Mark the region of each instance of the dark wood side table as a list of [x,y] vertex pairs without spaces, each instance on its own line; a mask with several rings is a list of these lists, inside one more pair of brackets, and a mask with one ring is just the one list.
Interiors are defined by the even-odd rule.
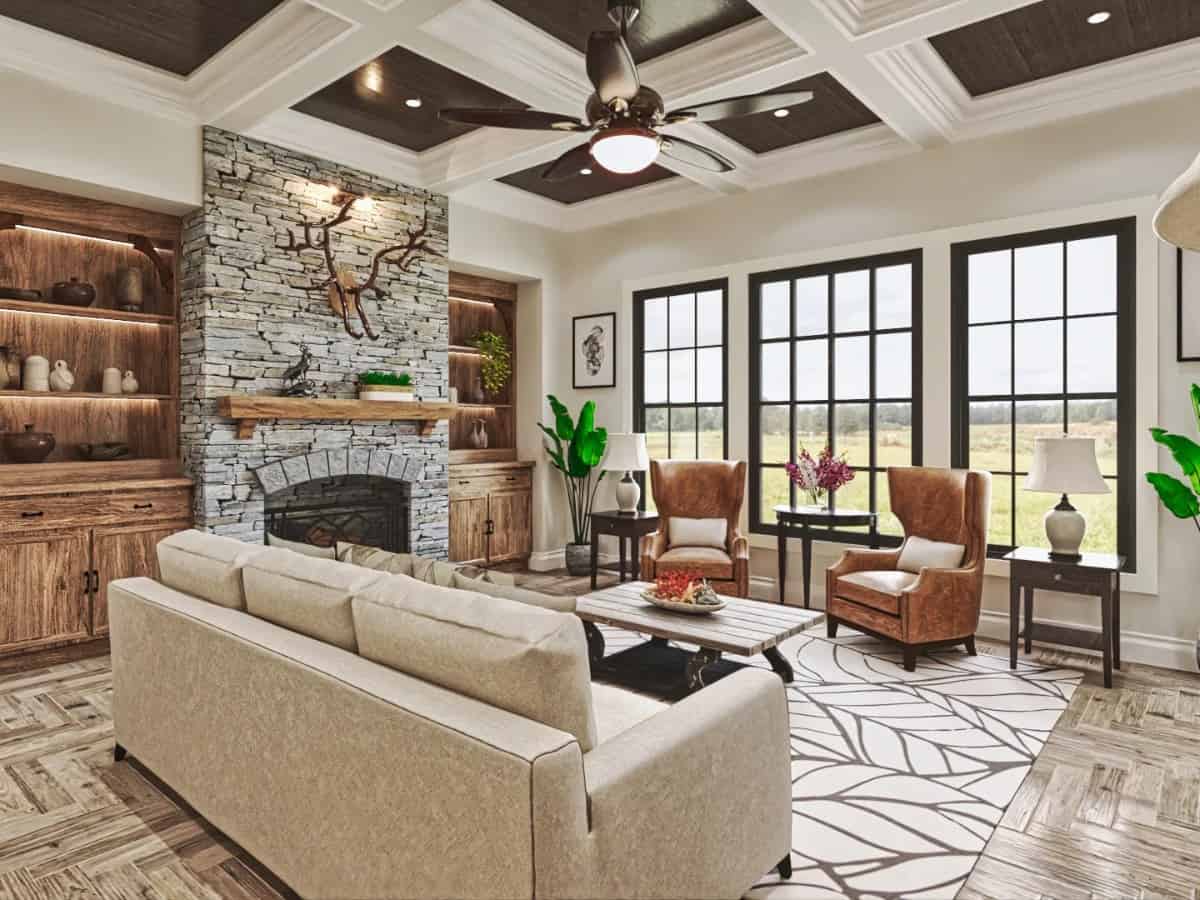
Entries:
[[591,513],[590,517],[591,527],[591,589],[596,591],[597,583],[599,539],[603,534],[617,536],[619,547],[619,580],[625,582],[626,556],[626,540],[629,541],[632,560],[632,580],[637,581],[640,575],[640,561],[639,544],[641,536],[657,531],[659,524],[659,517],[657,513],[642,511],[627,513],[615,509]]
[[[1040,548],[1018,547],[1004,557],[1010,564],[1010,669],[1016,669],[1019,637],[1024,636],[1025,653],[1031,653],[1033,638],[1056,644],[1102,651],[1104,687],[1112,688],[1112,668],[1120,669],[1120,573],[1126,557],[1110,554],[1084,553],[1079,561],[1066,561],[1050,557],[1049,551]],[[1034,589],[1041,589],[1096,596],[1100,599],[1102,628],[1099,634],[1081,629],[1035,623],[1033,619]],[[1024,601],[1024,631],[1019,629],[1022,593]]]
[[877,514],[862,510],[842,509],[832,511],[826,507],[812,506],[793,507],[788,505],[776,505],[774,509],[778,521],[777,540],[779,593],[781,605],[785,602],[787,539],[792,528],[799,527],[802,544],[803,592],[804,609],[810,608],[813,527],[828,528],[868,526],[870,548],[878,548]]

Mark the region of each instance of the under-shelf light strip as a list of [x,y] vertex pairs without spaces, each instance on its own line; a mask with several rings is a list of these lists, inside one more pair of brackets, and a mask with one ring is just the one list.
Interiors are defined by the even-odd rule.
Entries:
[[15,227],[19,230],[61,236],[66,236],[80,238],[133,249],[134,247],[133,243],[126,241],[121,241],[66,231],[19,224]]
[[492,307],[495,308],[495,303],[491,301],[487,301],[451,296],[450,299],[456,302]]

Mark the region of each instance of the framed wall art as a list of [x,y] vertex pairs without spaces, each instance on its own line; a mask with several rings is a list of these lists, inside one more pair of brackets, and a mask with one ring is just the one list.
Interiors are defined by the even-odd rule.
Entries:
[[605,313],[594,315],[573,317],[573,387],[577,389],[615,387],[616,313]]
[[1177,249],[1177,362],[1200,362],[1200,253]]

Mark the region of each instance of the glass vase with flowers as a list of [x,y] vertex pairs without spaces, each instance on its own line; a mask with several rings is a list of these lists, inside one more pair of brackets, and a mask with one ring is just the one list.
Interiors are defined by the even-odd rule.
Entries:
[[826,446],[815,459],[806,448],[801,448],[797,461],[787,463],[785,469],[790,479],[805,495],[810,505],[824,507],[830,506],[835,492],[853,480],[856,472],[846,463],[845,454],[835,455],[830,447]]

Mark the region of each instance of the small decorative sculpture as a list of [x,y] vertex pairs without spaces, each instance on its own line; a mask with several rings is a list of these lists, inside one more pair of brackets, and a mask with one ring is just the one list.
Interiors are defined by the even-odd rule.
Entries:
[[125,394],[134,394],[138,392],[139,388],[139,383],[132,370],[126,370],[121,381],[121,391]]
[[283,395],[297,397],[316,397],[317,391],[315,383],[307,377],[311,362],[311,350],[303,343],[300,347],[300,359],[285,371],[282,376],[285,382],[290,382],[284,387]]
[[474,427],[470,437],[470,444],[476,449],[487,449],[489,442],[485,420],[481,418],[475,420]]
[[103,394],[118,395],[122,393],[122,371],[115,367],[107,367],[102,374],[102,383],[101,390]]
[[118,269],[116,277],[116,289],[118,308],[123,311],[138,312],[142,310],[144,300],[143,279],[142,269],[130,266]]
[[49,373],[48,380],[50,390],[57,392],[68,392],[73,389],[75,382],[75,377],[66,361],[61,359],[54,363],[53,370]]

